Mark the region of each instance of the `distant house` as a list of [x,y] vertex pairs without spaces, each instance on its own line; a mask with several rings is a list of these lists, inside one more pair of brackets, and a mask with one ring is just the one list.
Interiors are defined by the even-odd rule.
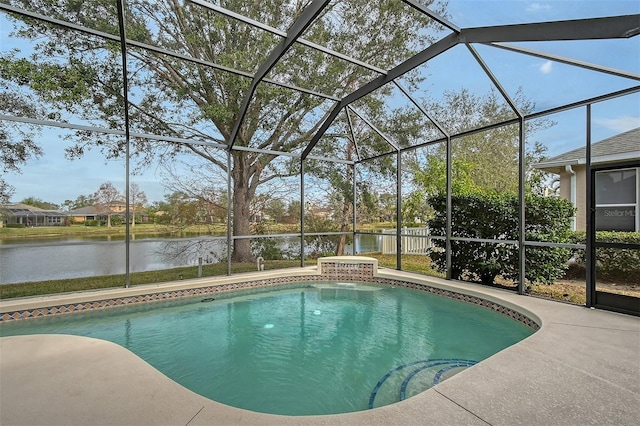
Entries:
[[[74,223],[83,223],[92,220],[107,221],[107,217],[110,211],[111,217],[118,216],[124,220],[126,213],[126,204],[124,203],[118,202],[111,205],[109,211],[95,206],[89,206],[69,211],[68,214],[72,219]],[[136,216],[141,218],[144,223],[149,222],[149,215],[135,212]],[[136,219],[137,224],[139,219]]]
[[67,224],[67,213],[56,210],[47,210],[25,204],[17,203],[8,204],[0,206],[3,211],[2,220],[3,225],[14,224],[21,224],[27,227],[54,226],[63,226]]
[[106,214],[99,212],[97,208],[93,206],[88,206],[69,211],[68,213],[74,223],[83,223],[90,220],[107,220]]
[[[606,169],[596,172],[594,186],[596,198],[596,230],[640,231],[640,127],[591,144],[591,165],[598,168],[602,167]],[[574,230],[585,230],[586,218],[586,149],[582,147],[556,156],[533,166],[537,168],[560,176],[559,196],[570,200],[577,209],[574,225]]]
[[87,221],[94,220],[106,221],[109,214],[113,217],[115,216],[119,216],[124,219],[126,210],[126,204],[122,202],[113,202],[108,211],[104,207],[88,206],[72,210],[68,213],[73,219],[74,223],[83,223]]

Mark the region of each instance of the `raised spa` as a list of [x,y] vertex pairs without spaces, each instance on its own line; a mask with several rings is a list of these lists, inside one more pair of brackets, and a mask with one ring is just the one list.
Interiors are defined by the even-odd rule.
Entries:
[[184,298],[172,301],[97,310],[69,315],[57,315],[23,321],[0,322],[0,335],[51,333],[80,335],[103,339],[122,345],[177,382],[197,393],[224,404],[259,412],[293,415],[311,415],[360,411],[392,403],[412,396],[532,334],[534,329],[491,309],[409,288],[386,284],[317,281],[281,284],[265,289]]

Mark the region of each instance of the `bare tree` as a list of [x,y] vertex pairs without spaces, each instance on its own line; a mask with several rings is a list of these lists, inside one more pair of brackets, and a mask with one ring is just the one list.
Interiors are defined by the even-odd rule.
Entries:
[[107,218],[107,226],[111,228],[111,217],[114,211],[116,204],[122,203],[123,199],[122,195],[120,193],[111,182],[105,182],[100,186],[99,190],[95,192],[94,196],[97,209],[100,214],[106,214]]
[[129,191],[129,199],[131,215],[131,224],[133,228],[135,225],[135,215],[136,211],[139,211],[144,208],[145,205],[148,201],[146,194],[142,191],[136,183],[131,183]]

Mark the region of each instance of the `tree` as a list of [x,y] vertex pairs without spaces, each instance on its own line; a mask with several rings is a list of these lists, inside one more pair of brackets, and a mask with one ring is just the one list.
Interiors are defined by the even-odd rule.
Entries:
[[[333,213],[333,220],[322,219],[314,217],[312,209],[306,208],[305,225],[307,232],[337,231],[346,232],[349,228],[353,206],[353,193],[352,189],[353,177],[353,167],[346,167],[319,161],[310,161],[309,166],[309,173],[319,180],[313,184],[314,189],[322,194],[322,198],[328,201],[328,205],[322,207],[329,207]],[[318,238],[307,242],[307,246],[315,246],[313,255],[317,256],[325,253],[325,243],[322,238]],[[353,140],[348,139],[343,150],[345,159],[353,160],[355,146]],[[346,244],[346,235],[340,235],[335,248],[335,255],[343,255]],[[335,157],[338,153],[330,153]],[[330,229],[334,226],[338,229]]]
[[[227,205],[226,178],[216,166],[205,160],[191,163],[181,162],[165,165],[162,170],[163,186],[171,193],[170,197],[165,196],[165,200],[182,205],[179,216],[179,222],[187,226],[191,224],[211,224],[215,222],[225,223],[227,219]],[[185,215],[189,210],[194,215],[190,218]],[[185,207],[189,204],[190,208]]]
[[136,183],[131,183],[129,191],[129,203],[131,214],[131,223],[132,227],[135,226],[135,212],[142,210],[148,201],[146,194],[142,191]]
[[[42,149],[34,140],[36,133],[25,126],[18,126],[17,124],[5,121],[0,121],[0,168],[2,172],[0,176],[0,204],[7,204],[14,192],[14,188],[4,180],[4,174],[10,172],[19,173],[21,165],[25,164],[29,159],[40,157],[43,153]],[[15,85],[6,84],[0,94],[0,111],[13,115],[34,118],[40,118],[43,114],[28,98],[20,96],[14,91]],[[1,64],[0,66],[0,77],[4,77]],[[0,65],[3,61],[0,57]]]
[[[396,171],[395,156],[387,156],[374,161],[361,162],[356,172],[353,167],[336,164],[324,161],[307,161],[307,172],[319,180],[312,185],[317,192],[320,187],[325,199],[329,200],[333,218],[332,224],[338,225],[338,229],[323,229],[327,231],[347,232],[352,226],[354,202],[357,208],[357,216],[360,223],[380,221],[382,216],[390,220],[395,216],[395,196],[384,182],[395,181]],[[364,122],[354,118],[350,127],[345,116],[332,124],[330,134],[326,134],[320,144],[321,151],[326,157],[355,161],[358,157],[365,158],[390,151],[391,147],[386,140]],[[376,117],[382,132],[390,137],[400,146],[407,146],[410,140],[416,140],[420,131],[417,125],[421,117],[402,107],[398,107],[387,110],[379,98],[367,96],[358,102],[358,110],[370,117]],[[343,255],[346,244],[346,234],[339,236],[335,249],[335,255]],[[353,192],[354,173],[356,173],[356,199]],[[321,253],[327,252],[323,243]],[[324,231],[318,228],[315,232]]]
[[165,201],[158,203],[158,207],[159,211],[162,211],[162,217],[164,222],[168,222],[172,225],[180,227],[186,227],[194,223],[194,219],[197,215],[197,207],[195,201],[186,194],[178,191],[165,195]]
[[301,202],[298,200],[293,200],[288,203],[286,210],[284,221],[286,223],[291,224],[299,222],[301,209]]
[[95,205],[99,213],[107,216],[107,226],[111,228],[111,217],[114,211],[114,206],[123,202],[123,197],[110,181],[101,185],[94,195]]
[[47,202],[35,197],[28,197],[20,201],[20,203],[46,210],[58,210],[59,206],[55,203]]
[[[517,194],[518,189],[519,134],[518,125],[509,125],[473,134],[452,140],[452,193],[457,194],[484,193],[506,193]],[[454,135],[469,130],[501,122],[514,117],[514,113],[507,104],[501,102],[498,93],[494,91],[484,96],[476,96],[464,88],[461,92],[446,92],[442,103],[434,102],[430,104],[429,108],[441,123]],[[445,144],[441,144],[425,151],[425,159],[420,160],[416,154],[408,161],[416,191],[408,196],[414,205],[424,205],[426,197],[444,192],[446,188],[446,169]],[[537,120],[525,125],[525,139],[528,144],[525,160],[527,191],[540,194],[544,181],[541,172],[530,166],[544,159],[546,148],[537,142],[528,141],[536,131],[553,126],[553,122],[546,120]],[[518,90],[514,98],[516,103],[524,114],[532,112],[536,106]]]
[[[170,194],[165,195],[165,200],[160,202],[155,202],[151,209],[162,214],[156,214],[156,218],[160,217],[162,222],[170,224],[175,227],[178,232],[192,225],[197,225],[209,224],[226,219],[226,209],[221,209],[221,204],[225,203],[225,200],[219,200],[215,202],[210,201],[183,191],[175,191]],[[185,245],[185,242],[181,242],[180,245]]]
[[66,200],[62,203],[61,207],[66,209],[68,211],[74,210],[86,207],[94,206],[95,204],[94,193],[89,195],[82,195],[78,196],[75,200]]
[[268,201],[264,209],[264,213],[274,220],[275,223],[282,223],[285,216],[286,206],[284,201],[280,198],[276,198]]
[[[136,97],[130,97],[130,117],[134,128],[142,132],[186,138],[199,142],[219,139],[230,142],[250,80],[243,76],[146,50],[131,48],[129,52],[130,86],[135,88]],[[51,108],[65,111],[98,124],[122,129],[123,104],[119,51],[111,44],[87,35],[30,20],[30,26],[19,30],[17,36],[39,41],[34,46],[36,54],[29,60],[5,54],[2,71],[6,78],[19,83]],[[177,0],[137,0],[126,2],[126,25],[129,38],[195,58],[239,70],[253,72],[263,63],[270,50],[280,41],[278,37],[190,3]],[[325,45],[387,70],[435,41],[428,30],[437,24],[410,7],[393,0],[382,0],[378,2],[332,2],[304,34],[306,39]],[[306,144],[329,113],[329,105],[322,98],[264,82],[258,86],[234,141],[235,145],[278,151],[297,151]],[[275,155],[237,150],[231,150],[232,163],[227,171],[226,152],[196,143],[183,145],[133,140],[133,150],[144,165],[156,160],[170,162],[175,155],[189,153],[204,159],[231,175],[233,191],[233,235],[250,235],[250,205],[260,186],[275,178],[296,173],[295,166],[284,170],[271,167]],[[333,94],[345,87],[358,87],[373,78],[370,71],[296,44],[268,75],[274,79],[300,85],[315,92]],[[46,0],[22,0],[42,14],[118,35],[115,3],[96,0],[60,4]],[[223,7],[276,28],[289,28],[309,2],[297,1],[286,2],[271,0],[256,2],[228,0]],[[102,149],[108,159],[120,158],[124,153],[122,137],[102,136],[80,131],[74,136],[75,144],[67,150],[70,157],[78,157],[93,146]],[[252,256],[248,239],[235,239],[232,260],[249,261]],[[428,0],[421,2],[442,14],[443,6]],[[389,93],[382,89],[374,96],[383,97]]]

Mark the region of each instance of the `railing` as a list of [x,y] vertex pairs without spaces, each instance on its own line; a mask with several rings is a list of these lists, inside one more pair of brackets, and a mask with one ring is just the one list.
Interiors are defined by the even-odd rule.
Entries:
[[[401,243],[402,254],[426,255],[429,248],[432,248],[432,242],[429,236],[429,230],[427,227],[417,228],[406,228],[402,228],[402,245]],[[383,234],[389,234],[382,236],[382,254],[393,254],[397,253],[396,236],[397,229],[390,229],[388,230],[382,230]]]

